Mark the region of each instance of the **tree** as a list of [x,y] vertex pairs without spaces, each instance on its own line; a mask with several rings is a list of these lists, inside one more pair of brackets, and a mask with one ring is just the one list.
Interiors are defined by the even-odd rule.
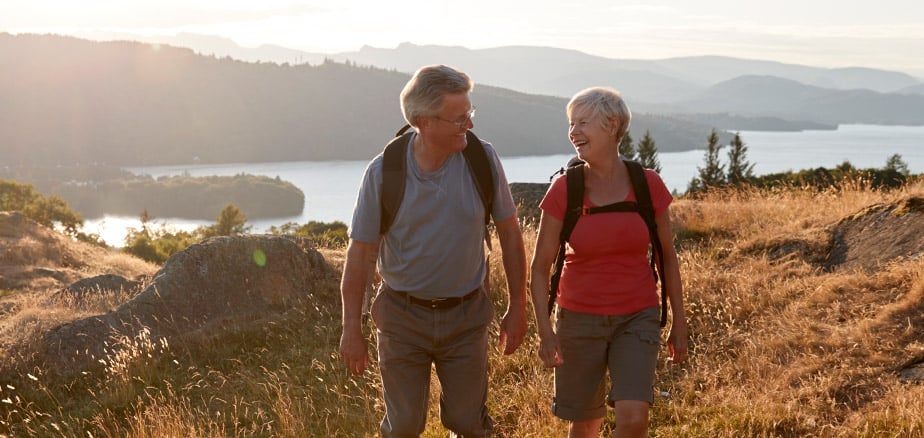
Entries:
[[688,191],[693,192],[705,191],[712,187],[722,186],[725,182],[724,166],[720,163],[719,156],[720,148],[718,134],[713,128],[708,138],[708,143],[705,158],[705,167],[697,167],[699,176],[693,179],[688,187]]
[[911,174],[910,170],[907,163],[903,160],[901,154],[894,154],[888,158],[884,170],[887,171],[893,171],[906,177],[910,176]]
[[662,169],[657,156],[657,147],[655,141],[651,136],[649,131],[646,130],[645,134],[638,144],[638,160],[643,167],[654,170],[655,172],[660,173]]
[[618,147],[619,151],[619,155],[625,159],[630,160],[634,160],[636,156],[635,149],[633,145],[633,140],[628,130],[623,138],[622,138]]
[[228,236],[243,234],[249,231],[251,227],[246,225],[246,217],[237,207],[232,204],[228,204],[219,214],[218,221],[214,226],[206,227],[203,231],[203,237]]
[[739,186],[744,183],[751,181],[754,177],[753,170],[754,164],[748,162],[746,157],[747,151],[747,147],[742,140],[739,133],[736,133],[730,144],[731,147],[728,154],[729,159],[727,177],[727,182],[732,185]]
[[57,223],[63,228],[66,234],[76,237],[80,235],[79,230],[84,225],[80,214],[71,210],[66,201],[55,195],[45,196],[35,190],[34,185],[8,180],[0,180],[0,211],[18,211],[25,216],[44,226],[51,228]]
[[122,251],[153,263],[162,264],[172,255],[184,249],[198,241],[198,236],[186,231],[169,231],[163,222],[157,229],[152,222],[153,218],[146,209],[140,215],[141,229],[129,228]]

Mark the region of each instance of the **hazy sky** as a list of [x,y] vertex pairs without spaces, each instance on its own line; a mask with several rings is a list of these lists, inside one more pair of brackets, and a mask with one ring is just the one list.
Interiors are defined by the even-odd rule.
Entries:
[[416,1],[399,0],[0,0],[0,31],[15,33],[32,32],[84,35],[93,31],[128,32],[149,35],[189,32],[225,36],[244,46],[274,44],[314,52],[330,53],[356,50],[363,45],[391,48],[402,42],[483,48],[510,45],[548,46],[575,49],[605,57],[650,59],[702,55],[723,55],[830,67],[863,66],[905,71],[924,78],[924,1],[918,0],[776,0],[771,2],[744,0],[580,0],[532,1],[520,0]]

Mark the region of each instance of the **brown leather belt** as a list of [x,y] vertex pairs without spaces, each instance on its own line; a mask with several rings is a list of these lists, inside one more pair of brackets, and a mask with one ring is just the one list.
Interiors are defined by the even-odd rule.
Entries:
[[451,308],[463,303],[468,300],[475,297],[479,293],[480,289],[476,289],[461,297],[454,297],[427,299],[419,298],[402,291],[394,290],[390,288],[386,289],[390,291],[414,304],[433,309],[446,309]]

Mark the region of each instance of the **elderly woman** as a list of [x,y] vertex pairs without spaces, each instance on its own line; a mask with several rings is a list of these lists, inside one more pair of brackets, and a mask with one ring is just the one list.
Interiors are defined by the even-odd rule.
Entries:
[[[650,240],[646,223],[636,212],[613,212],[580,216],[566,245],[564,268],[559,283],[554,332],[547,303],[550,268],[557,254],[567,201],[567,178],[559,177],[551,185],[540,206],[542,212],[536,246],[531,265],[531,291],[541,344],[539,355],[546,366],[555,368],[555,394],[552,408],[555,415],[570,422],[570,437],[598,437],[607,404],[613,408],[616,420],[614,436],[646,436],[660,339],[658,287],[648,259]],[[636,200],[627,165],[619,156],[618,146],[628,130],[631,117],[630,111],[618,92],[609,88],[595,87],[580,91],[568,102],[569,138],[583,164],[584,208]],[[669,208],[672,197],[658,174],[646,168],[644,177],[648,183],[663,252],[662,281],[670,303],[672,320],[668,341],[670,361],[677,363],[686,360],[688,330],[683,305],[679,264],[672,242]],[[605,379],[608,370],[610,378],[609,391]]]

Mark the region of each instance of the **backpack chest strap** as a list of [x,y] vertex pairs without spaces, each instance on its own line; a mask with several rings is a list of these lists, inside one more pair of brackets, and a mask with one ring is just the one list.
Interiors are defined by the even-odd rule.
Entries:
[[639,212],[640,210],[637,202],[631,201],[623,201],[621,202],[613,203],[602,206],[591,207],[581,206],[578,213],[582,216],[601,213],[616,212]]

